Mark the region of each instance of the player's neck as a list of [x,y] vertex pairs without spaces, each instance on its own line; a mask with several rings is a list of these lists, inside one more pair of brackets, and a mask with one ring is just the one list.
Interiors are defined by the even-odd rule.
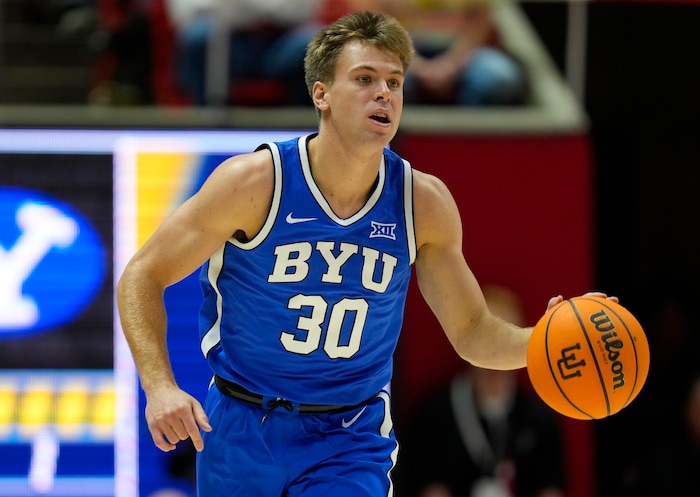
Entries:
[[363,153],[357,148],[346,147],[342,142],[338,142],[320,135],[309,142],[309,157],[312,175],[316,184],[336,214],[343,218],[350,217],[363,207],[375,187],[382,158],[383,149]]
[[367,141],[350,140],[334,130],[327,129],[321,132],[308,142],[309,157],[318,172],[329,171],[339,182],[346,176],[356,177],[364,174],[369,180],[373,181],[382,159],[384,149],[387,144],[379,140],[373,142]]

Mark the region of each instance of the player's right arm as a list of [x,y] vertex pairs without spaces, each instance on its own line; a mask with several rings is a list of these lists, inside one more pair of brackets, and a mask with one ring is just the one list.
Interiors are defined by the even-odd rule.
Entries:
[[122,327],[134,359],[147,400],[146,419],[156,446],[165,451],[172,450],[178,441],[191,438],[198,451],[203,447],[199,429],[210,430],[208,420],[199,402],[178,387],[171,368],[166,343],[166,313],[163,297],[165,288],[183,279],[196,270],[233,235],[252,237],[259,231],[268,213],[273,190],[273,168],[269,151],[262,151],[233,157],[221,164],[210,176],[199,191],[173,212],[137,252],[124,269],[117,287],[117,301]]

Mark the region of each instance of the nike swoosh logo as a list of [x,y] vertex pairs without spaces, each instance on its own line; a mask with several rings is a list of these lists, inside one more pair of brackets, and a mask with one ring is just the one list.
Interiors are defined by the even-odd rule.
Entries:
[[314,217],[301,217],[297,218],[293,217],[293,212],[291,212],[287,215],[286,220],[286,222],[290,224],[304,223],[305,222],[314,221],[318,219]]
[[347,428],[353,425],[360,417],[364,412],[368,406],[364,406],[355,416],[348,421],[344,419],[341,420],[341,424],[343,428]]

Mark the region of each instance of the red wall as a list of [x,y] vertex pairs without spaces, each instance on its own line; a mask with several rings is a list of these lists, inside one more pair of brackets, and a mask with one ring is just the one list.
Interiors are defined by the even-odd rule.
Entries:
[[[529,324],[534,324],[544,312],[548,299],[558,294],[568,298],[593,289],[593,178],[589,138],[583,135],[539,136],[438,136],[403,133],[391,146],[417,169],[437,175],[448,185],[460,209],[464,232],[464,251],[467,261],[481,284],[499,284],[513,289],[521,296]],[[414,408],[464,365],[452,349],[432,314],[420,295],[414,278],[409,294],[403,333],[397,354],[394,389],[397,423],[410,420]],[[590,422],[563,419],[568,454],[570,497],[589,497],[594,494],[592,476],[592,431]],[[527,375],[522,371],[522,380],[528,384]]]

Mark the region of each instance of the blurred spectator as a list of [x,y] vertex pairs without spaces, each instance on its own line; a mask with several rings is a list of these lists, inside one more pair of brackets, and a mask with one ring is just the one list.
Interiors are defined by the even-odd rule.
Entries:
[[694,377],[686,393],[685,405],[682,411],[681,433],[675,434],[668,430],[664,430],[666,436],[661,439],[648,454],[641,467],[637,488],[631,493],[637,497],[689,496],[700,494],[700,375]]
[[196,104],[225,103],[231,98],[230,92],[235,92],[237,83],[246,80],[257,80],[264,86],[266,80],[277,80],[285,82],[285,92],[282,103],[293,105],[306,105],[311,102],[304,82],[303,61],[307,44],[318,29],[317,16],[320,0],[180,0],[167,0],[168,15],[175,30],[176,41],[175,70],[178,83]]
[[[644,461],[651,448],[658,448],[662,452],[669,449],[677,440],[690,438],[685,416],[689,381],[695,377],[698,366],[698,352],[700,345],[700,336],[697,332],[698,324],[694,309],[697,293],[692,283],[672,281],[663,281],[650,287],[654,290],[637,302],[630,302],[630,308],[636,314],[648,337],[651,351],[651,363],[648,377],[638,397],[620,413],[595,423],[597,452],[598,497],[639,497],[643,495],[700,495],[700,487],[689,494],[675,493],[671,490],[655,494],[641,493],[650,491],[648,478],[661,478],[662,467],[656,472],[647,467],[650,461]],[[693,473],[689,478],[700,474],[700,466],[696,465]],[[688,459],[687,464],[696,464]]]
[[[454,378],[449,387],[425,404],[418,412],[401,446],[397,471],[397,489],[404,495],[411,497],[563,497],[564,481],[563,452],[557,418],[553,412],[532,395],[519,388],[516,372],[510,371],[495,371],[472,367]],[[520,325],[523,321],[519,299],[509,290],[498,287],[486,287],[484,293],[491,310],[504,319]]]
[[416,50],[416,54],[409,70],[404,90],[406,103],[425,104],[454,104],[478,106],[524,104],[527,97],[527,78],[523,66],[500,45],[497,27],[494,22],[490,3],[485,0],[346,0],[347,5],[356,10],[366,9],[388,13],[398,18],[411,33]]
[[94,0],[22,0],[20,7],[21,17],[26,22],[59,26],[69,18],[74,17],[81,17],[94,22],[96,8]]
[[94,71],[92,87],[88,99],[91,104],[116,105],[140,105],[153,103],[151,41],[150,0],[101,0],[98,2],[100,31],[92,37],[92,43],[100,55]]
[[525,103],[527,95],[527,78],[523,66],[500,45],[498,31],[492,16],[492,10],[488,0],[347,0],[356,8],[365,8],[382,11],[396,16],[412,34],[416,50],[416,56],[411,64],[405,86],[405,103],[432,104],[457,104],[474,106],[513,105]]

